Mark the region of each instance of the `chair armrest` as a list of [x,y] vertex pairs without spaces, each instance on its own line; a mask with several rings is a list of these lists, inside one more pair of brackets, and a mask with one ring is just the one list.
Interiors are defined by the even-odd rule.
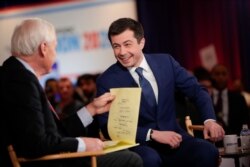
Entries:
[[36,161],[52,160],[63,159],[75,158],[91,156],[97,156],[102,155],[105,153],[102,151],[94,151],[92,152],[76,152],[62,153],[46,155],[38,158],[28,158],[18,157],[18,160],[19,162]]
[[193,133],[194,130],[203,131],[204,129],[204,125],[193,125],[191,120],[190,117],[191,116],[186,116],[185,119],[185,123],[188,134],[192,135],[193,137],[194,135],[194,131]]
[[189,125],[188,128],[195,130],[202,131],[204,130],[204,125]]
[[53,160],[64,159],[76,158],[87,157],[91,157],[91,167],[97,167],[97,161],[96,156],[102,155],[105,154],[104,151],[100,151],[82,152],[73,152],[63,153],[53,154],[42,156],[38,158],[31,158],[17,157],[14,149],[12,145],[9,145],[7,149],[8,149],[9,155],[11,159],[12,163],[14,167],[18,167],[22,166],[19,164],[24,162],[41,161]]

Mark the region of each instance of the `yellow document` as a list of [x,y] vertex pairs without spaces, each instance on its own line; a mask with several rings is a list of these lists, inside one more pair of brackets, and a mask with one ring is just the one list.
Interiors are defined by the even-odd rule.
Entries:
[[113,94],[116,96],[114,101],[113,101],[109,112],[108,125],[108,131],[109,135],[112,140],[113,141],[106,141],[105,143],[106,147],[104,148],[104,152],[106,153],[120,150],[132,147],[133,147],[139,144],[135,143],[137,127],[138,123],[139,111],[141,95],[141,88],[113,88],[115,89],[110,89],[111,94]]

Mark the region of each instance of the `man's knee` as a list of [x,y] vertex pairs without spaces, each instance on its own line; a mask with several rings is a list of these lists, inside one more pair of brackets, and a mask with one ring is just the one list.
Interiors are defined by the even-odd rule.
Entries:
[[98,166],[102,167],[106,166],[115,167],[125,167],[129,166],[134,167],[143,167],[143,163],[141,157],[137,154],[131,151],[127,150],[121,150],[123,151],[119,151],[103,155],[104,156],[99,156],[97,159]]
[[201,163],[205,165],[206,163],[206,165],[210,164],[210,166],[217,166],[217,165],[219,161],[219,153],[218,148],[215,147],[215,145],[206,141],[204,141],[204,143],[203,141],[201,145],[200,143],[200,149],[199,147],[200,151],[196,153],[198,158],[196,159],[200,159],[199,163]]
[[133,167],[143,167],[143,161],[141,157],[136,153],[131,151],[130,151],[128,156],[127,154],[128,160],[128,166]]
[[215,145],[211,143],[206,141],[201,147],[202,151],[200,152],[204,154],[202,155],[207,157],[211,156],[211,158],[214,158],[219,157],[219,152]]
[[132,149],[131,150],[137,153],[142,158],[144,167],[152,167],[152,166],[156,167],[161,166],[162,162],[162,160],[159,154],[158,153],[158,152],[151,148],[146,146],[138,146],[140,147],[136,147]]

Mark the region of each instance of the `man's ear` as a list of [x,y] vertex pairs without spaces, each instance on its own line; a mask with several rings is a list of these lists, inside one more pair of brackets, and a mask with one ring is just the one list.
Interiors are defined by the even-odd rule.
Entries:
[[40,55],[44,57],[46,55],[48,47],[46,42],[42,42],[39,46],[38,50],[40,53]]
[[145,38],[142,38],[140,41],[139,45],[140,45],[141,50],[144,48],[145,44]]

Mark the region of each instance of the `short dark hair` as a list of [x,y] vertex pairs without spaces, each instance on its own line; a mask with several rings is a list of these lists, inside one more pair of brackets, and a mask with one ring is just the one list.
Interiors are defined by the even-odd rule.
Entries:
[[209,71],[204,68],[205,67],[199,66],[197,67],[193,70],[194,77],[195,76],[196,77],[198,81],[205,80],[211,80],[211,77]]
[[45,86],[46,86],[51,82],[57,82],[57,79],[53,78],[48,78],[45,82]]
[[128,29],[133,31],[134,32],[134,36],[137,40],[139,43],[144,36],[144,31],[142,26],[139,22],[134,20],[130,18],[120,18],[112,23],[109,28],[108,32],[108,36],[110,43],[111,41],[111,36],[120,34],[126,30]]
[[96,82],[96,80],[99,75],[100,74],[82,74],[84,75],[80,75],[77,79],[77,81],[76,85],[79,86],[81,85],[81,81],[84,80],[91,80],[95,82]]

